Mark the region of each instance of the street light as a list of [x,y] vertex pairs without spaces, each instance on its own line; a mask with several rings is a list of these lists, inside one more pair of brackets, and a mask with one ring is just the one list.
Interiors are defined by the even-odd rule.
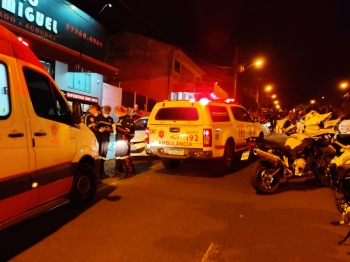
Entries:
[[275,99],[276,97],[275,93],[274,95],[271,96],[272,99]]
[[348,83],[346,82],[342,82],[340,85],[341,89],[346,89],[348,87]]
[[310,102],[311,104],[315,104],[316,101],[315,100],[311,100]]
[[263,63],[262,60],[258,60],[256,61],[247,67],[244,68],[242,72],[246,70],[252,66],[255,65],[256,67],[260,67]]
[[[259,79],[264,79],[262,78],[257,78],[257,87],[256,100],[257,106],[259,110]],[[271,85],[267,85],[263,91],[260,93],[267,92],[268,92],[272,90],[272,89]]]
[[110,9],[112,6],[112,4],[110,3],[106,3],[108,4],[105,4],[103,8],[102,8],[98,14],[98,15],[108,6]]
[[[255,62],[248,66],[244,68],[243,66],[242,69],[240,72],[238,72],[237,57],[235,57],[234,68],[234,75],[233,92],[233,98],[236,98],[236,94],[237,78],[238,74],[242,73],[248,69],[253,66],[259,67],[262,66],[263,62],[261,59],[255,61]],[[237,53],[237,50],[236,51]]]

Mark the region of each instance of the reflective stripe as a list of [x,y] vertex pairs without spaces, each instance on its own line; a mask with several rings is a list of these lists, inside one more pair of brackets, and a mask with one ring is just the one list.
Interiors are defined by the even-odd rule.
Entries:
[[32,189],[32,183],[37,182],[39,187],[45,185],[58,181],[69,176],[73,175],[72,167],[72,163],[64,163],[64,164],[40,170],[39,171],[24,175],[0,182],[0,200],[4,199],[23,193]]
[[112,125],[112,123],[103,121],[97,121],[99,122],[96,124],[102,125],[100,124],[108,125]]

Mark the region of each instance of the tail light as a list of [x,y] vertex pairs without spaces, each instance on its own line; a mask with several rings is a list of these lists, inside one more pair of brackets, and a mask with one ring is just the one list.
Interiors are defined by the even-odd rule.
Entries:
[[203,147],[211,147],[212,145],[212,130],[210,129],[203,129]]
[[249,147],[253,148],[254,147],[256,146],[256,142],[252,141],[248,142]]
[[148,145],[149,143],[149,129],[148,126],[145,130],[146,137],[145,140]]

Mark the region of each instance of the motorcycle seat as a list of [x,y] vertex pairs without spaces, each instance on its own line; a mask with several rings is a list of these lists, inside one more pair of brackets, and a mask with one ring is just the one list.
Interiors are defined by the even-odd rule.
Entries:
[[293,150],[292,150],[290,146],[288,144],[287,146],[280,143],[276,141],[270,140],[265,140],[264,142],[266,147],[270,148],[274,149],[272,148],[277,148],[281,150],[292,154],[293,155],[297,153],[292,151],[295,151]]

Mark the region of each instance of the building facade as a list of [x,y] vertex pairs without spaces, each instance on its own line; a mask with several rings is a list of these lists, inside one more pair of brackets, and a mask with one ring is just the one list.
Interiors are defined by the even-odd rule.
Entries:
[[[129,107],[133,106],[134,101],[138,104],[139,108],[147,114],[151,111],[156,102],[166,100],[175,99],[179,97],[181,83],[189,85],[195,86],[203,82],[203,77],[206,73],[187,55],[179,48],[144,36],[129,32],[125,32],[108,38],[108,56],[106,60],[109,64],[120,69],[120,73],[117,81],[107,81],[113,85],[120,85],[123,91],[122,100],[123,105]],[[187,88],[187,94],[192,93]],[[184,99],[190,96],[180,96]]]
[[102,104],[108,101],[113,106],[121,104],[121,92],[118,87],[114,87],[113,95],[113,99],[108,99],[104,101],[104,93],[112,94],[110,93],[111,86],[104,83],[104,79],[108,77],[112,79],[116,77],[118,69],[103,62],[106,46],[106,35],[104,27],[85,13],[66,1],[46,0],[30,0],[26,1],[18,0],[1,0],[0,13],[0,24],[8,29],[18,36],[21,41],[26,43],[33,51],[53,78],[65,95],[68,101],[78,101],[82,103],[85,112],[90,104]]

